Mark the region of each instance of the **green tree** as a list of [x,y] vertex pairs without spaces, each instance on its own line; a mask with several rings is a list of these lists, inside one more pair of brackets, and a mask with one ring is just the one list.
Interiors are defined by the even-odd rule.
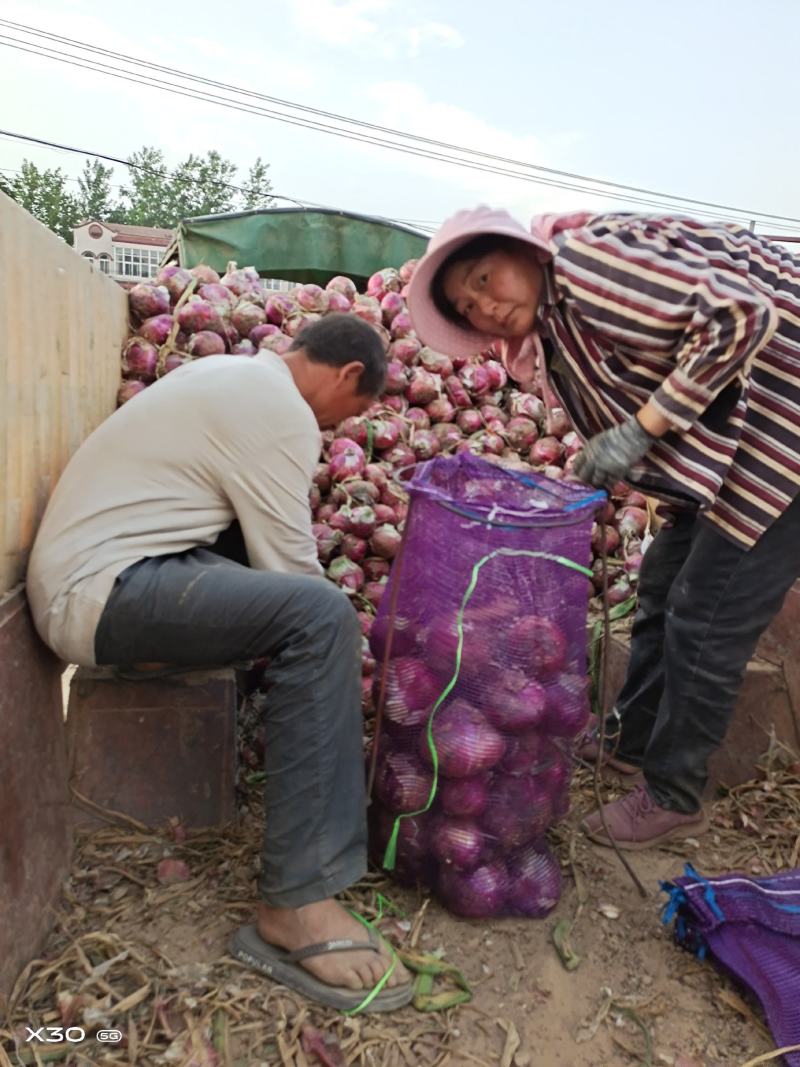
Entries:
[[234,187],[237,168],[235,164],[222,158],[216,150],[210,150],[205,158],[191,155],[176,168],[174,175],[174,191],[173,202],[178,213],[172,225],[184,218],[202,215],[224,213],[235,209],[236,191]]
[[128,156],[130,184],[120,189],[125,202],[120,211],[118,221],[133,225],[156,226],[169,226],[172,212],[172,184],[169,178],[169,173],[161,150],[146,146]]
[[112,201],[111,182],[114,173],[112,168],[104,165],[99,159],[95,158],[91,161],[86,160],[81,174],[78,178],[79,193],[78,198],[79,207],[82,218],[92,218],[108,221],[114,213],[115,207]]
[[246,209],[265,208],[270,206],[274,202],[270,194],[272,190],[272,184],[267,174],[270,165],[264,164],[259,156],[250,169],[248,178],[243,187],[242,206]]
[[79,222],[80,210],[77,198],[66,191],[66,177],[60,168],[41,170],[32,162],[24,159],[20,171],[9,184],[11,196],[35,217],[64,239],[68,244],[72,244],[72,228]]

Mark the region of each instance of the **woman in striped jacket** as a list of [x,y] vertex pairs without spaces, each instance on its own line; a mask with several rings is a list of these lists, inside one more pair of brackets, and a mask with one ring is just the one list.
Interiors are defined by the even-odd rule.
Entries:
[[[539,374],[586,442],[574,471],[585,481],[604,488],[621,479],[664,502],[669,518],[643,558],[627,676],[609,727],[619,734],[616,749],[601,756],[618,772],[643,775],[629,795],[605,807],[605,822],[620,847],[638,849],[707,829],[702,803],[709,758],[724,738],[750,656],[800,570],[800,260],[782,247],[739,227],[669,217],[586,213],[537,217],[528,231],[506,213],[483,207],[455,215],[435,235],[411,282],[407,301],[417,333],[426,344],[451,355],[473,354],[499,339],[508,373],[523,384]],[[599,812],[585,820],[584,830],[597,842],[608,844]]]

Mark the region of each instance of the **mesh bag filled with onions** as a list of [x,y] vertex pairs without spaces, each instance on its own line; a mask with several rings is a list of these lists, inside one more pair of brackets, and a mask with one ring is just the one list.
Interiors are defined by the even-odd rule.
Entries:
[[370,815],[371,855],[401,882],[432,888],[451,912],[467,917],[540,916],[551,910],[560,896],[560,869],[544,842],[547,829],[568,811],[571,770],[570,745],[587,722],[589,701],[586,671],[586,628],[593,514],[605,496],[576,484],[505,470],[465,452],[454,457],[438,457],[418,467],[408,486],[411,501],[401,556],[397,559],[369,639],[379,666],[375,676],[376,701],[383,691]]

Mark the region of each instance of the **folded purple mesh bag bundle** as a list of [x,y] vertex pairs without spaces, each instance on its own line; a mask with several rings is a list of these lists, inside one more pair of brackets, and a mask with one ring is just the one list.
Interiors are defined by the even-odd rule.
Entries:
[[465,917],[508,915],[539,917],[556,905],[560,890],[560,869],[544,842],[547,829],[568,810],[571,769],[570,747],[587,720],[586,631],[593,516],[605,496],[580,485],[506,470],[465,452],[453,457],[438,457],[416,468],[408,487],[410,503],[402,553],[396,560],[370,636],[371,649],[380,666],[375,676],[377,704],[383,676],[385,689],[370,817],[372,856],[400,881],[432,887],[450,910]]
[[[703,958],[708,954],[723,968],[751,990],[760,1001],[778,1049],[800,1044],[800,870],[785,871],[773,876],[757,878],[735,873],[705,879],[688,863],[683,876],[661,885],[670,898],[665,907],[663,921],[667,924],[673,921],[676,942]],[[784,1060],[788,1067],[800,1067],[799,1051],[785,1054]]]

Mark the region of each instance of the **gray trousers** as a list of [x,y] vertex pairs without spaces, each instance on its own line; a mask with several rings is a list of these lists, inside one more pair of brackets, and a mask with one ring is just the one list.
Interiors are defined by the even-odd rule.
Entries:
[[264,902],[275,907],[297,907],[333,896],[361,878],[366,870],[366,807],[360,684],[360,630],[356,614],[346,596],[327,579],[257,571],[207,549],[199,548],[180,554],[146,559],[129,567],[118,578],[98,624],[94,645],[98,664],[128,667],[139,663],[158,662],[190,667],[221,666],[268,656],[270,662],[264,678],[270,689],[265,722],[265,798],[266,820],[259,891]]

